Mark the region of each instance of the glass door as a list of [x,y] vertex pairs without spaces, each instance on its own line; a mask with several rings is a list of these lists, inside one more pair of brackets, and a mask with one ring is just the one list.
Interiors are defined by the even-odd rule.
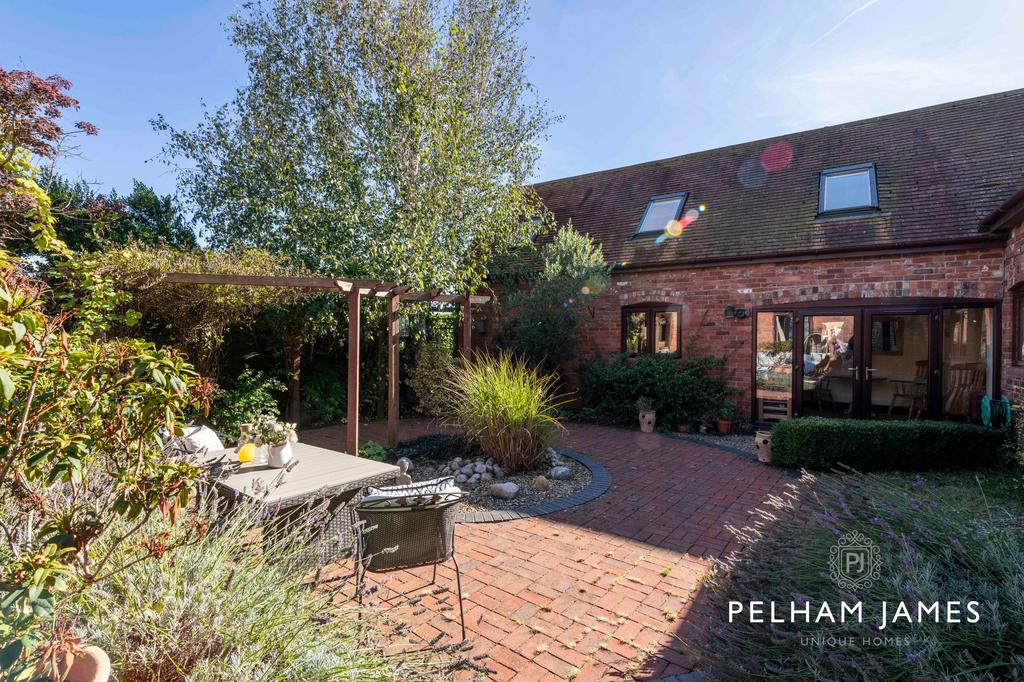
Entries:
[[865,368],[863,378],[864,416],[872,418],[897,419],[915,419],[927,417],[935,369],[931,363],[931,315],[925,312],[906,313],[872,312],[867,314],[865,342]]
[[812,313],[802,316],[802,358],[800,396],[801,411],[803,416],[860,417],[862,364],[856,332],[860,316],[859,312],[832,312],[828,313]]

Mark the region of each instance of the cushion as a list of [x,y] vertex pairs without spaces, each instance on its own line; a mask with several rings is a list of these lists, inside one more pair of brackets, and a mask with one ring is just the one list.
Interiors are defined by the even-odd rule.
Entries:
[[224,445],[215,431],[205,426],[193,426],[185,428],[181,441],[188,453],[211,452],[224,449]]
[[429,480],[408,485],[379,487],[368,487],[366,493],[360,501],[359,506],[365,508],[390,508],[434,506],[456,502],[462,498],[463,492],[454,483],[454,477],[449,476]]

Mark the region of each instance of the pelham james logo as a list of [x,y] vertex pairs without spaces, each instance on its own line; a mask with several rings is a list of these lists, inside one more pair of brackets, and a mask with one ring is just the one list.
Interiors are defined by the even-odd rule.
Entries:
[[879,578],[881,567],[880,549],[872,540],[859,531],[853,531],[841,537],[836,545],[832,546],[830,551],[829,576],[840,588],[848,590],[867,589]]

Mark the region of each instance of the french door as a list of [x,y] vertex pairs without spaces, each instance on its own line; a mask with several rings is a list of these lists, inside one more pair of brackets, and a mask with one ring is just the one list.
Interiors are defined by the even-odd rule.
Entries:
[[941,305],[861,306],[755,311],[754,420],[760,422],[803,416],[893,419],[945,418],[976,422],[982,395],[996,396],[998,364],[995,358],[998,308],[990,304],[950,304]]

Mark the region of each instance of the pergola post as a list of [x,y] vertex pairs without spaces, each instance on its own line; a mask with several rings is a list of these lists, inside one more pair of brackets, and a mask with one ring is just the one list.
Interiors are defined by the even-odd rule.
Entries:
[[387,308],[387,431],[386,440],[388,446],[395,446],[398,441],[399,411],[399,348],[400,340],[399,307],[400,299],[399,295],[392,295],[388,297]]
[[469,359],[471,354],[472,315],[471,310],[471,299],[470,290],[466,289],[464,300],[462,303],[462,309],[461,332],[460,352],[463,358]]
[[359,382],[360,360],[360,291],[358,286],[353,286],[348,292],[348,315],[349,319],[348,336],[347,403],[346,452],[351,455],[358,456],[359,434]]

